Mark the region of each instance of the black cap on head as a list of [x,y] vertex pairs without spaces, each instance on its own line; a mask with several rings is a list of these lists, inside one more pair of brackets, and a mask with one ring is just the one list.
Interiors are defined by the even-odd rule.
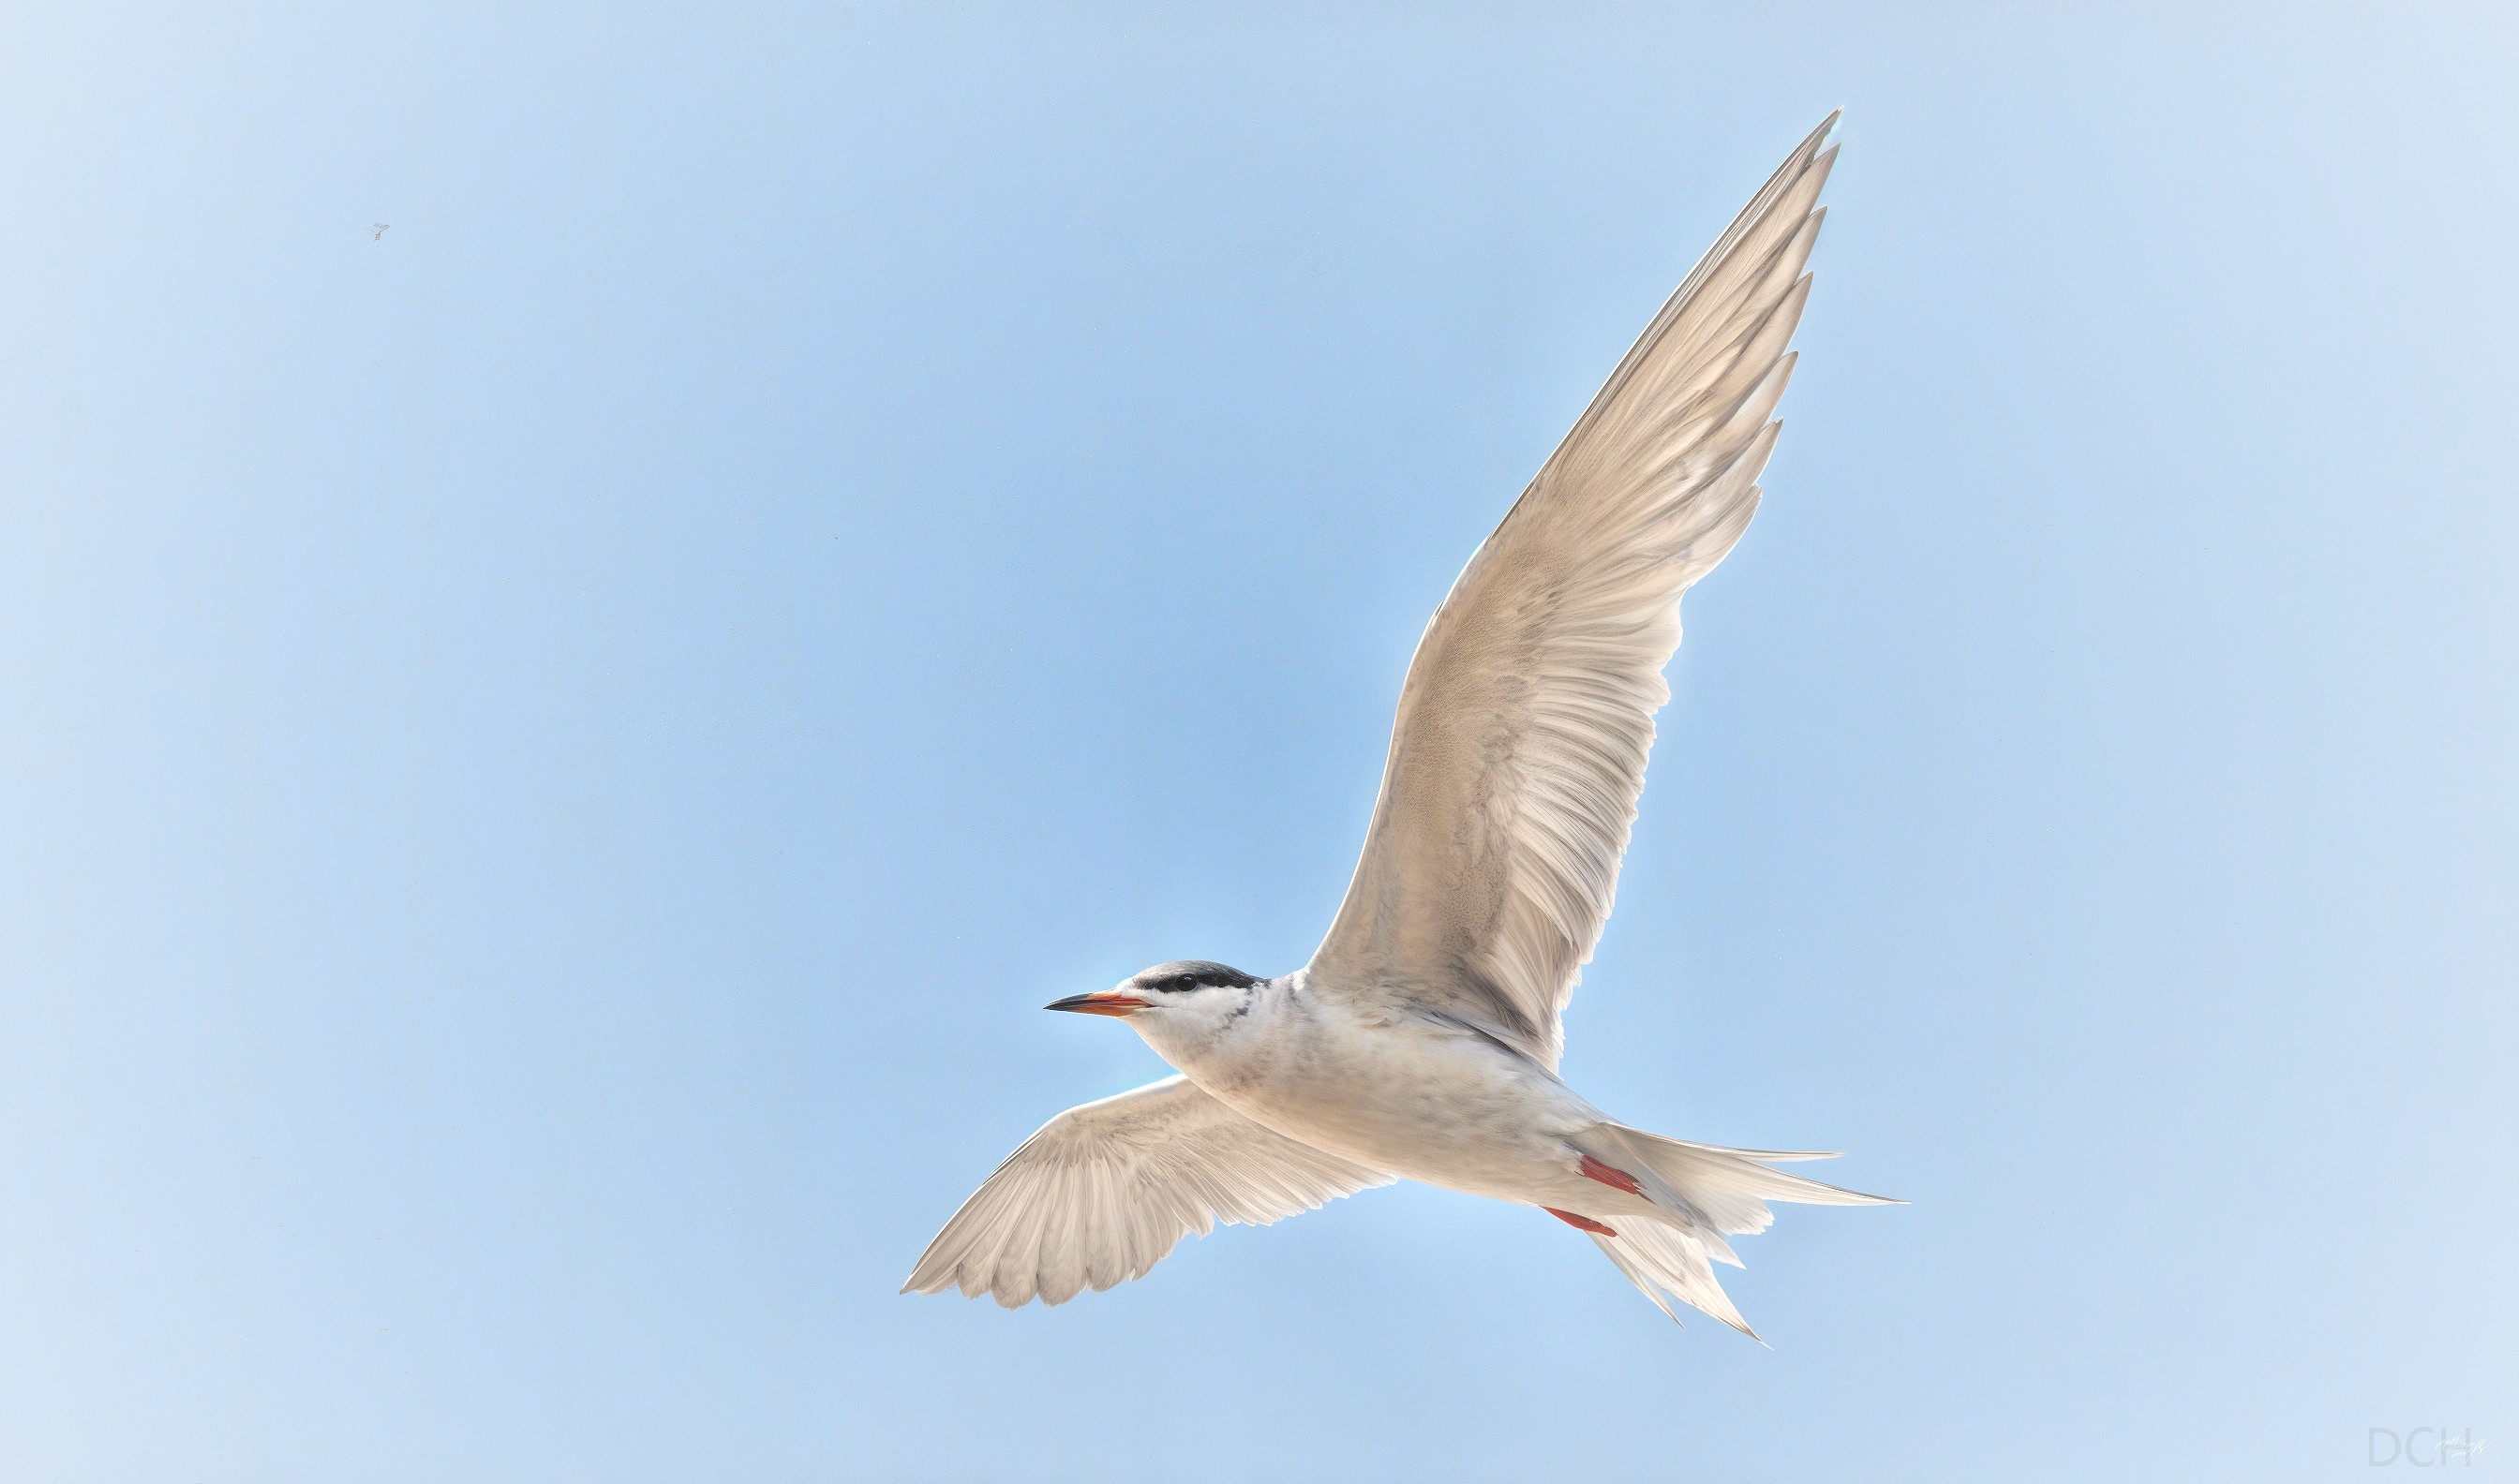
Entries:
[[1229,966],[1210,961],[1187,960],[1171,962],[1145,970],[1133,977],[1131,982],[1148,989],[1181,992],[1203,987],[1247,987],[1259,982],[1257,978]]

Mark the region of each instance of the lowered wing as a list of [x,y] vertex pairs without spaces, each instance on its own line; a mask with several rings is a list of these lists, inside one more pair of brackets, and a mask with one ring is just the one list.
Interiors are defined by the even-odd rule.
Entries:
[[1060,1113],[1019,1147],[957,1211],[922,1255],[902,1291],[935,1292],[955,1286],[968,1297],[988,1292],[1009,1309],[1038,1297],[1054,1306],[1088,1286],[1099,1291],[1145,1274],[1187,1234],[1207,1235],[1216,1223],[1265,1225],[1368,1187],[1391,1183],[1392,1178],[1265,1129],[1177,1075]]

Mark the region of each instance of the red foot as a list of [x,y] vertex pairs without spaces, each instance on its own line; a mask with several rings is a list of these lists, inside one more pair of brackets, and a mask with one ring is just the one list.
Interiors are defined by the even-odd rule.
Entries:
[[1584,1155],[1579,1169],[1583,1176],[1629,1194],[1642,1195],[1640,1184],[1633,1176],[1599,1161],[1589,1155]]
[[1552,1207],[1541,1207],[1550,1214],[1573,1227],[1594,1234],[1611,1237],[1618,1235],[1613,1229],[1588,1217]]

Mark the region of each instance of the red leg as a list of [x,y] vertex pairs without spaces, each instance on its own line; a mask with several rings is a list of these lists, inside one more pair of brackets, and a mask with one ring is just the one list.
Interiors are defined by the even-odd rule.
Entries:
[[1578,1229],[1598,1235],[1613,1237],[1617,1235],[1614,1230],[1588,1217],[1552,1207],[1541,1207],[1550,1214]]
[[1626,1193],[1636,1195],[1642,1194],[1639,1182],[1628,1173],[1603,1163],[1587,1154],[1581,1158],[1580,1173],[1584,1176]]

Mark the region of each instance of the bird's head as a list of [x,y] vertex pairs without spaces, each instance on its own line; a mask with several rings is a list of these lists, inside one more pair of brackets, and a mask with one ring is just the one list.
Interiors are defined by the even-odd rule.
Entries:
[[1113,988],[1053,1001],[1046,1009],[1125,1018],[1149,1040],[1193,1042],[1213,1033],[1247,1008],[1260,979],[1223,964],[1207,961],[1177,961],[1147,968]]

